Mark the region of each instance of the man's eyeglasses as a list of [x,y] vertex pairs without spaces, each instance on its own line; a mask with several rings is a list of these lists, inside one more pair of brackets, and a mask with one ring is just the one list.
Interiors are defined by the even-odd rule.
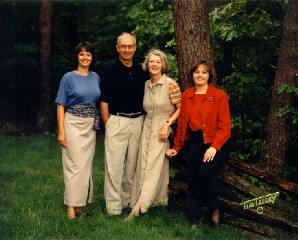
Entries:
[[136,46],[134,45],[120,45],[120,47],[122,50],[126,50],[127,49],[131,50]]

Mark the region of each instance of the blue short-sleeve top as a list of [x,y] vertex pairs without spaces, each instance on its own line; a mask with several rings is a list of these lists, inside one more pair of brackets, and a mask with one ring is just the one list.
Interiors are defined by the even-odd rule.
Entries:
[[97,104],[98,101],[101,94],[100,87],[100,79],[98,75],[94,72],[90,71],[88,76],[83,76],[78,74],[72,71],[65,74],[61,79],[57,97],[55,101],[57,104],[61,104],[67,107],[78,104]]

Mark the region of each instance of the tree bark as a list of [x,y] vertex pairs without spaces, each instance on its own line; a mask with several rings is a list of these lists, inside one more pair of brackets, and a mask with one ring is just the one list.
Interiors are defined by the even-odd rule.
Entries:
[[283,178],[276,176],[273,175],[260,169],[240,161],[230,159],[227,164],[232,167],[234,167],[243,172],[247,173],[264,182],[267,183],[272,186],[277,187],[288,193],[298,196],[298,185],[294,183],[287,181]]
[[51,126],[52,118],[53,114],[51,104],[51,83],[50,85],[51,77],[51,43],[52,21],[52,4],[51,0],[41,0],[40,4],[39,21],[40,40],[39,41],[39,69],[40,73],[39,86],[39,106],[37,123],[37,127],[39,132],[43,133],[49,130]]
[[[174,21],[176,44],[176,52],[180,84],[179,82],[182,91],[193,85],[193,79],[189,75],[189,70],[193,64],[194,64],[200,59],[204,59],[208,61],[213,65],[212,48],[209,21],[206,5],[204,0],[173,0],[173,7]],[[215,77],[213,82],[215,85]]]
[[289,134],[289,115],[281,117],[276,116],[279,109],[286,106],[291,106],[293,103],[293,95],[286,93],[279,94],[278,90],[281,85],[286,84],[293,87],[297,87],[297,75],[298,53],[297,45],[298,43],[298,0],[290,0],[288,4],[288,10],[285,19],[282,39],[279,56],[276,73],[272,94],[272,100],[267,125],[264,148],[259,165],[264,170],[273,174],[273,175],[283,177]]

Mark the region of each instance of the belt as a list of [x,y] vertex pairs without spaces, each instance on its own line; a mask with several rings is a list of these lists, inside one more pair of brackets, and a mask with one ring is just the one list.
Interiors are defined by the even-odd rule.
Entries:
[[144,114],[144,112],[130,113],[113,112],[112,112],[109,114],[123,117],[130,118],[136,118]]

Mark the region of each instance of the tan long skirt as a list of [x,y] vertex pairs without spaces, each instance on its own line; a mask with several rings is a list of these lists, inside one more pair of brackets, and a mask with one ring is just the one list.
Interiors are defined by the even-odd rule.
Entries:
[[84,206],[92,201],[93,193],[92,167],[96,141],[96,133],[93,129],[94,118],[82,118],[66,113],[65,116],[65,131],[67,148],[62,148],[62,157],[65,189],[64,196],[64,203],[69,206]]

